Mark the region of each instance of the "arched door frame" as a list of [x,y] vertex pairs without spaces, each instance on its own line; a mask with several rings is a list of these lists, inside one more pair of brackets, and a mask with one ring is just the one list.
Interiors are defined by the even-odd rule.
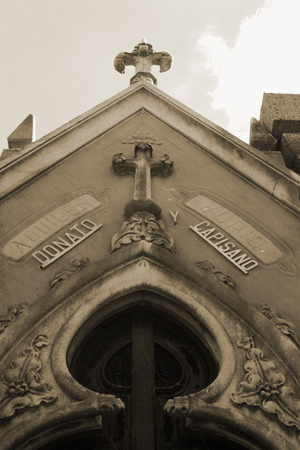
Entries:
[[[200,302],[200,296],[203,300],[206,296],[186,280],[183,287],[182,281],[160,268],[146,259],[142,259],[131,266],[121,270],[121,274],[116,273],[117,285],[112,277],[102,281],[98,288],[91,291],[85,301],[62,328],[55,341],[52,352],[52,367],[58,382],[66,392],[75,395],[88,390],[77,383],[70,373],[67,364],[67,359],[72,354],[73,348],[80,341],[100,322],[113,314],[118,313],[123,309],[142,304],[153,307],[158,311],[183,320],[210,348],[219,363],[219,372],[217,377],[210,386],[199,393],[201,400],[210,402],[222,394],[230,382],[234,374],[236,361],[234,348],[225,329],[221,324]],[[149,282],[145,283],[144,277],[135,278],[137,267],[146,269]]]

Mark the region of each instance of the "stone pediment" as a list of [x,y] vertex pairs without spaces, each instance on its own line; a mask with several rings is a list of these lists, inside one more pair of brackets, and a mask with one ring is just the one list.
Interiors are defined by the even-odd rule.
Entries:
[[[1,197],[8,195],[16,189],[25,184],[71,155],[83,149],[87,144],[104,135],[142,111],[146,112],[200,148],[204,152],[224,164],[229,168],[256,185],[270,195],[295,211],[299,212],[299,195],[300,177],[223,129],[196,113],[145,81],[141,81],[131,86],[114,97],[106,101],[21,150],[13,153],[0,162],[1,177],[0,192]],[[124,142],[133,142],[135,130],[129,138],[124,137]]]
[[[256,306],[267,303],[280,313],[282,300],[289,291],[290,308],[286,320],[300,320],[300,306],[294,303],[295,293],[299,291],[298,244],[299,175],[277,166],[264,155],[169,97],[148,83],[139,82],[107,101],[18,152],[18,156],[13,156],[2,161],[1,183],[3,200],[1,206],[2,226],[0,244],[0,269],[5,275],[1,288],[4,315],[11,304],[11,297],[16,305],[27,301],[34,303],[61,279],[64,280],[88,264],[105,259],[120,248],[133,242],[144,240],[172,251],[189,265],[209,271],[216,283],[219,276],[234,285],[247,301]],[[133,217],[138,205],[143,209],[146,201],[146,210],[155,216]],[[137,152],[146,152],[142,168]],[[264,284],[268,285],[268,295],[261,295]]]

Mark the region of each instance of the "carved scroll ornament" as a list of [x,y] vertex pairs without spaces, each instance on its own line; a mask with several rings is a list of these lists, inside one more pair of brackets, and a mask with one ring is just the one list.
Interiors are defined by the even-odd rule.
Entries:
[[51,289],[58,283],[70,277],[75,273],[78,272],[88,265],[89,261],[90,261],[88,257],[85,257],[81,258],[76,258],[71,261],[71,266],[67,268],[65,267],[62,268],[56,272],[52,281],[50,284],[50,289]]
[[247,350],[247,361],[244,366],[246,373],[244,379],[239,385],[238,391],[232,394],[231,397],[233,402],[239,404],[245,403],[250,406],[255,406],[260,408],[265,412],[271,414],[276,414],[280,422],[287,426],[294,426],[300,431],[300,400],[295,398],[294,392],[292,388],[285,385],[285,378],[283,374],[276,370],[275,365],[272,361],[265,359],[262,351],[256,347],[253,336],[242,339],[238,342],[237,346]]
[[200,261],[196,262],[196,266],[205,271],[209,273],[209,274],[217,279],[230,287],[230,288],[235,289],[235,284],[231,277],[230,277],[222,272],[217,270],[212,262],[207,260],[205,261]]
[[28,307],[29,303],[27,302],[22,302],[16,306],[12,306],[8,308],[7,315],[5,316],[0,316],[0,333],[1,333],[6,330],[6,329],[16,318],[19,315]]
[[44,335],[38,335],[33,339],[31,343],[15,361],[11,363],[9,368],[2,374],[0,385],[0,419],[11,417],[18,410],[22,410],[28,407],[33,407],[37,406],[42,402],[51,402],[56,399],[57,394],[42,378],[40,374],[41,364],[39,357],[39,352],[41,348],[48,345],[48,338]]
[[162,223],[156,219],[154,215],[149,213],[142,214],[134,214],[129,220],[124,222],[121,229],[121,232],[115,235],[112,240],[112,251],[114,251],[125,245],[126,245],[143,240],[165,248],[168,250],[173,252],[174,246],[173,238],[167,233],[165,233]]
[[279,314],[269,306],[266,304],[262,304],[258,306],[258,310],[263,314],[269,319],[270,319],[273,325],[277,328],[285,335],[296,345],[299,350],[300,348],[300,344],[295,325],[291,322],[281,318]]

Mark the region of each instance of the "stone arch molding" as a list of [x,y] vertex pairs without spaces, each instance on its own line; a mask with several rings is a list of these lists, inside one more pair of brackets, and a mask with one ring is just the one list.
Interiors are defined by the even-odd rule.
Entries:
[[[142,297],[143,304],[153,306],[157,312],[168,315],[175,315],[203,338],[219,362],[219,370],[218,375],[211,385],[199,392],[183,397],[178,397],[169,401],[166,406],[167,412],[185,418],[188,422],[206,419],[212,423],[224,425],[238,435],[243,435],[246,439],[255,436],[255,441],[264,443],[264,449],[292,449],[286,441],[273,430],[271,434],[267,426],[255,421],[247,414],[241,414],[230,401],[230,394],[235,390],[240,374],[236,375],[238,352],[234,342],[248,330],[245,325],[241,325],[240,318],[229,309],[222,301],[221,292],[225,296],[235,295],[230,288],[222,283],[217,284],[216,294],[207,282],[208,291],[204,289],[204,280],[210,280],[210,276],[205,274],[197,280],[192,276],[188,277],[180,273],[176,267],[164,265],[155,258],[140,256],[126,262],[120,261],[114,268],[104,271],[95,265],[89,273],[78,275],[75,292],[72,280],[67,287],[61,282],[51,293],[53,304],[47,315],[36,324],[36,328],[53,336],[50,359],[52,371],[58,389],[58,401],[49,407],[46,414],[29,423],[19,432],[18,441],[20,450],[39,449],[31,445],[30,440],[34,436],[52,429],[51,436],[53,440],[57,437],[55,429],[59,416],[60,423],[76,421],[83,417],[91,417],[90,427],[98,416],[120,410],[123,406],[121,401],[114,396],[98,394],[90,391],[78,383],[69,372],[67,359],[79,341],[103,320],[104,315],[112,314],[139,303],[141,296],[137,293],[142,292],[150,293]],[[16,441],[12,431],[8,437],[5,450],[14,450]],[[59,389],[69,400],[63,405],[59,401]],[[57,321],[58,316],[65,318],[62,326],[58,326]],[[58,297],[64,297],[63,301],[58,302]],[[230,337],[227,331],[230,323]],[[80,289],[80,276],[83,282]]]
[[[127,308],[140,305],[152,307],[158,312],[181,319],[191,328],[194,333],[200,335],[219,363],[219,370],[218,375],[212,384],[198,394],[203,401],[210,402],[221,395],[230,383],[234,374],[236,362],[234,349],[226,330],[210,311],[202,304],[206,296],[198,290],[194,285],[172,273],[163,269],[144,257],[122,268],[109,276],[90,289],[88,293],[84,295],[85,299],[73,315],[61,329],[54,343],[52,353],[52,366],[54,374],[58,383],[64,391],[75,397],[82,397],[90,392],[75,381],[68,369],[67,361],[73,347],[80,341],[99,323],[111,316]],[[116,276],[118,282],[113,281]]]

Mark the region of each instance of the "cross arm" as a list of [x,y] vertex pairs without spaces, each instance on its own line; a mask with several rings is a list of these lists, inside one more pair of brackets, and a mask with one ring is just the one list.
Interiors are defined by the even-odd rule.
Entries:
[[157,175],[168,176],[172,173],[174,165],[174,163],[172,159],[168,154],[165,154],[160,157],[159,161],[153,161],[151,165],[151,172],[153,175]]
[[125,66],[130,65],[135,65],[135,55],[132,54],[127,52],[121,52],[115,57],[114,64],[115,70],[123,74],[125,73]]
[[136,166],[135,162],[127,159],[126,155],[122,153],[118,153],[113,156],[112,163],[112,169],[115,174],[122,175],[135,174]]
[[170,69],[172,65],[173,61],[173,59],[170,53],[166,52],[156,52],[151,55],[151,61],[153,65],[159,65],[160,67],[160,72],[164,72]]

